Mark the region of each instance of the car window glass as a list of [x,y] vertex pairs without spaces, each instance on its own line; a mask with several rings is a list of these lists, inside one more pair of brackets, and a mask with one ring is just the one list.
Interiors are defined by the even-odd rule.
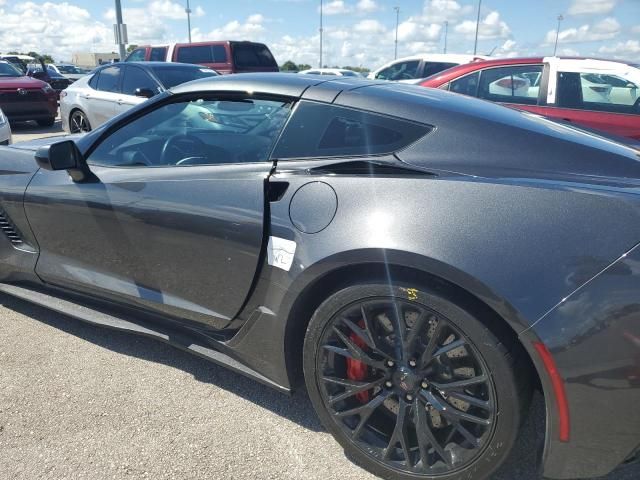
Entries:
[[405,80],[412,79],[417,77],[418,68],[420,63],[419,60],[411,60],[413,61],[400,62],[382,70],[376,74],[375,78],[385,80]]
[[146,48],[141,48],[133,51],[126,59],[126,61],[145,61]]
[[169,64],[163,64],[162,66],[152,67],[153,72],[160,81],[164,88],[168,89],[180,84],[194,80],[218,75],[214,70],[204,67],[199,66],[195,67],[183,65]]
[[197,45],[195,46],[190,46],[180,47],[178,50],[177,61],[185,63],[213,63],[212,49],[210,45]]
[[119,92],[120,68],[116,66],[111,66],[113,67],[108,67],[101,70],[97,82],[97,90],[108,92]]
[[268,161],[270,151],[290,113],[290,102],[252,98],[251,99],[199,100],[166,104],[125,125],[106,138],[90,155],[87,161],[91,165],[132,167],[161,167],[261,162]]
[[431,127],[395,118],[332,105],[301,101],[297,108],[274,151],[273,158],[296,158],[375,155],[394,152],[410,144],[430,131]]
[[478,90],[478,83],[480,75],[480,72],[478,71],[452,81],[448,84],[449,86],[449,90],[455,93],[471,96],[477,96]]
[[141,68],[130,66],[125,68],[122,86],[122,93],[126,95],[136,95],[136,89],[148,89],[156,93],[158,92],[157,86],[155,81]]
[[538,103],[539,87],[538,79],[542,72],[542,65],[527,65],[523,66],[509,66],[485,69],[481,72],[478,90],[478,97],[492,101],[519,104],[535,105]]
[[424,70],[421,76],[424,77],[428,77],[435,74],[458,65],[457,63],[437,62],[425,62],[424,66]]
[[167,48],[165,47],[153,47],[155,48],[151,48],[150,57],[150,61],[164,61],[166,60]]
[[228,61],[227,57],[227,53],[226,49],[224,45],[218,45],[212,45],[211,50],[212,48],[213,63],[225,63]]
[[640,86],[619,76],[596,73],[558,72],[557,98],[556,103],[558,107],[590,110],[614,113],[633,114],[640,114]]
[[97,90],[97,84],[99,79],[100,73],[98,70],[89,80],[88,83],[91,88],[95,90]]

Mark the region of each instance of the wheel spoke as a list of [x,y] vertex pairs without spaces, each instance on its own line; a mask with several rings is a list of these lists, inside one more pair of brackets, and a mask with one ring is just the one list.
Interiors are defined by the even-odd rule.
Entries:
[[412,467],[410,452],[405,423],[408,411],[408,405],[404,400],[399,400],[399,410],[396,419],[396,423],[387,447],[384,451],[384,458],[389,459],[397,444],[400,443],[404,457],[404,462],[408,467]]
[[445,451],[443,447],[435,437],[428,424],[426,411],[424,407],[420,402],[416,400],[415,405],[415,410],[416,432],[418,441],[423,459],[423,463],[426,467],[427,460],[426,457],[429,447],[432,447],[437,454],[447,465],[451,465],[452,463],[451,455]]
[[458,348],[465,345],[466,341],[464,339],[460,339],[451,342],[441,347],[433,353],[433,357],[438,357]]
[[485,374],[467,379],[456,381],[444,383],[434,382],[430,384],[440,391],[451,395],[453,391],[461,391],[469,387],[483,383],[485,383],[488,379]]
[[437,343],[443,329],[443,321],[439,319],[435,328],[421,357],[420,364],[421,368],[425,368],[430,362],[437,347]]
[[465,421],[487,426],[491,424],[491,420],[482,418],[462,411],[457,409],[451,405],[440,399],[435,395],[429,391],[422,391],[421,394],[425,400],[437,410],[439,414],[454,424],[458,421]]
[[406,339],[407,350],[411,351],[413,349],[413,345],[418,338],[421,331],[428,317],[427,312],[422,310],[419,315],[411,329]]
[[[363,340],[368,347],[373,350],[378,354],[388,359],[392,358],[388,355],[377,346],[373,332],[369,325],[367,319],[364,320],[365,328],[360,327],[344,316],[341,321],[359,337]],[[363,317],[365,315],[364,310],[362,313]]]
[[385,399],[389,396],[391,392],[387,391],[383,391],[366,403],[357,407],[342,411],[336,411],[335,415],[342,418],[365,413],[371,414],[374,410],[380,406]]
[[469,404],[485,410],[490,410],[492,406],[491,402],[487,401],[459,392],[454,391],[449,394],[449,398],[454,398],[460,400]]
[[361,392],[370,390],[382,384],[385,378],[381,378],[374,381],[368,382],[364,382],[352,381],[352,386],[346,388],[344,392],[329,398],[330,405],[334,404]]
[[342,332],[338,328],[334,327],[334,331],[347,348],[346,349],[331,345],[323,345],[324,348],[340,355],[360,361],[372,367],[379,369],[385,369],[384,365],[382,361],[376,360],[368,355]]

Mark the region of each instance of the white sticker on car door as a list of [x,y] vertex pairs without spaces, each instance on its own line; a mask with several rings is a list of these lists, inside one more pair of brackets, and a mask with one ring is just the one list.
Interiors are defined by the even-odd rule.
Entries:
[[289,271],[291,267],[297,246],[296,242],[277,237],[271,236],[269,238],[267,251],[268,255],[268,261],[269,265]]

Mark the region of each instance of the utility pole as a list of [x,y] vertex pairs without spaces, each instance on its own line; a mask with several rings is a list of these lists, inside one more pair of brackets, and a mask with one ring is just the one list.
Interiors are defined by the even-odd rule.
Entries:
[[322,56],[323,58],[323,0],[320,0],[320,24],[319,29],[320,41],[319,62],[319,68],[323,68]]
[[119,47],[119,51],[120,61],[124,61],[126,54],[125,44],[128,42],[127,36],[126,25],[123,25],[121,4],[120,0],[115,0],[116,23],[114,26],[114,34],[116,42]]
[[398,38],[399,18],[399,13],[400,9],[399,6],[395,6],[394,9],[396,12],[396,18],[395,39],[395,43],[394,60],[397,59],[398,47]]
[[187,7],[186,5],[185,13],[187,14],[188,32],[188,42],[191,43],[192,41],[191,34],[191,30],[190,15],[192,12],[191,8],[190,10],[190,5],[189,0],[186,1]]
[[447,42],[448,30],[448,26],[449,22],[447,21],[444,22],[445,27],[444,42],[444,49],[443,53],[447,54]]
[[557,18],[558,23],[557,24],[556,38],[555,39],[554,54],[552,55],[556,56],[557,49],[559,37],[560,28],[561,22],[562,22],[564,18],[562,14],[559,14]]
[[477,53],[477,49],[478,39],[480,20],[481,10],[481,6],[482,0],[478,0],[478,4],[477,19],[475,35],[474,50],[474,55],[478,54]]

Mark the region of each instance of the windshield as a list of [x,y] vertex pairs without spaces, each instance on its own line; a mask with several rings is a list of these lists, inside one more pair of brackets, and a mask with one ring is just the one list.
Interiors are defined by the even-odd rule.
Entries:
[[79,74],[84,73],[78,68],[72,65],[57,65],[57,68],[60,72],[70,74]]
[[194,80],[219,75],[213,70],[208,68],[202,67],[170,66],[163,66],[161,67],[151,67],[154,73],[160,81],[163,86],[168,89],[180,84]]
[[0,77],[18,77],[23,76],[22,72],[21,72],[16,68],[12,65],[8,63],[0,62]]

